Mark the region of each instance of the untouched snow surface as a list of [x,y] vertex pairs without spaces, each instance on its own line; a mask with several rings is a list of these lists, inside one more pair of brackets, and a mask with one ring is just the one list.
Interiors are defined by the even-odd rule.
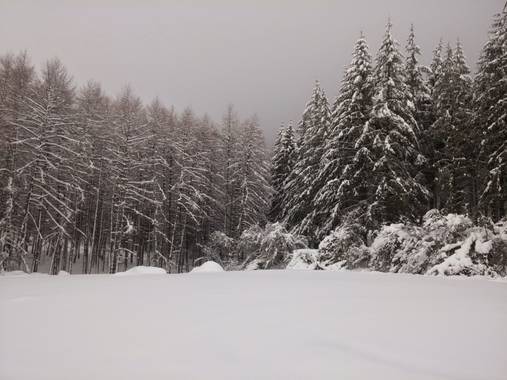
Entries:
[[82,275],[68,276],[0,276],[0,380],[74,380],[261,379],[396,379],[505,380],[507,375],[507,283],[482,279],[445,278],[342,271],[258,271],[211,273],[205,276],[183,275],[139,276]]

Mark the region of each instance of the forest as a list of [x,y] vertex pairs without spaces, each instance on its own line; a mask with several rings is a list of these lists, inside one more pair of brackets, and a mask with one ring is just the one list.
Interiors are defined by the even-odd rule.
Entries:
[[[393,223],[414,229],[430,220],[457,220],[444,215],[462,215],[467,229],[481,227],[499,234],[497,251],[503,252],[496,272],[503,273],[507,265],[507,240],[497,227],[507,211],[507,9],[495,17],[473,76],[460,41],[451,44],[440,41],[434,50],[430,66],[423,66],[413,26],[403,49],[396,40],[389,20],[380,48],[373,59],[363,33],[354,45],[351,64],[346,68],[335,98],[331,103],[317,81],[299,123],[282,126],[272,152],[268,151],[256,116],[241,120],[230,105],[219,124],[188,109],[179,114],[155,100],[146,106],[128,86],[114,99],[105,94],[98,83],[90,82],[78,88],[59,59],[49,60],[38,73],[26,53],[3,55],[0,60],[0,255],[0,268],[33,272],[43,270],[56,275],[60,270],[84,273],[112,273],[140,265],[160,266],[170,272],[187,272],[201,261],[210,258],[233,267],[271,267],[287,263],[288,257],[272,257],[280,254],[279,243],[286,249],[316,247],[331,236],[341,240],[339,231],[356,234],[367,247]],[[342,252],[344,247],[335,249],[333,262],[349,261],[358,251]],[[394,253],[382,265],[372,266],[378,270],[390,270]],[[415,239],[424,240],[419,229]],[[399,241],[389,250],[399,250]],[[450,242],[444,239],[437,250]]]
[[145,106],[128,86],[114,99],[106,96],[99,83],[89,82],[78,90],[62,63],[58,59],[49,60],[38,75],[25,52],[17,55],[5,55],[0,59],[1,149],[1,192],[0,250],[4,267],[37,272],[42,258],[48,258],[48,267],[43,269],[55,274],[60,270],[72,272],[72,266],[78,262],[83,267],[76,269],[83,273],[113,273],[132,265],[157,265],[173,272],[189,271],[211,232],[219,230],[234,238],[246,227],[264,221],[270,195],[268,157],[256,117],[240,121],[232,106],[228,107],[221,125],[216,125],[205,116],[200,118],[187,108],[179,115],[156,100]]

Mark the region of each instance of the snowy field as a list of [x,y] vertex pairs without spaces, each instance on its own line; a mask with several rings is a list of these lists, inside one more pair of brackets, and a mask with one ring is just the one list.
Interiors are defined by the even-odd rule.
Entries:
[[154,274],[150,275],[0,276],[0,380],[60,380],[251,379],[395,379],[503,380],[507,378],[507,282],[468,278],[443,278],[358,272],[288,271],[259,271],[253,272],[195,273],[180,275]]

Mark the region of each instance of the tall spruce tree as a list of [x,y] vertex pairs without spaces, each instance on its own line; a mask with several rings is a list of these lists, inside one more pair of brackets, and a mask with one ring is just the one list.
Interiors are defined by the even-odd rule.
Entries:
[[425,82],[423,74],[423,68],[419,63],[419,58],[421,54],[419,46],[415,42],[415,37],[414,28],[412,24],[406,48],[407,54],[405,64],[405,80],[412,97],[415,109],[414,116],[420,130],[423,131],[427,129],[429,123],[430,105],[431,101],[429,89]]
[[507,79],[507,3],[502,13],[495,16],[488,40],[483,49],[479,61],[479,67],[475,82],[474,112],[475,116],[474,123],[482,133],[482,137],[480,157],[485,169],[485,185],[481,195],[481,204],[485,211],[495,219],[499,219],[505,216],[507,211]]
[[237,233],[239,236],[243,230],[257,223],[261,224],[265,222],[265,217],[269,208],[269,200],[271,196],[271,189],[269,185],[269,166],[266,155],[264,138],[258,125],[258,121],[256,117],[252,117],[244,122],[241,129],[239,138],[240,144],[240,149],[238,161],[239,171],[238,175],[239,179],[239,188],[237,204],[238,208],[238,219],[236,227]]
[[294,132],[291,121],[286,128],[282,125],[274,146],[274,151],[271,168],[271,183],[274,193],[272,199],[269,215],[270,220],[275,221],[279,219],[283,205],[282,203],[285,196],[283,185],[294,167],[295,156],[294,158],[296,148]]
[[332,113],[333,117],[329,135],[326,141],[326,151],[317,182],[320,189],[314,199],[313,204],[316,211],[314,224],[318,226],[317,236],[322,237],[335,227],[339,222],[345,200],[340,199],[341,193],[339,192],[342,174],[345,168],[351,165],[356,153],[355,143],[361,134],[364,126],[368,119],[372,108],[372,97],[373,93],[371,59],[366,41],[362,33],[360,37],[356,42],[351,63],[345,72],[339,94],[334,103]]
[[[420,178],[424,179],[423,183],[428,189],[432,188],[435,175],[429,158],[432,154],[430,128],[433,121],[431,109],[431,99],[430,90],[424,79],[424,69],[419,63],[419,58],[421,54],[419,46],[415,43],[415,34],[413,25],[411,25],[409,36],[406,47],[405,76],[405,82],[411,95],[414,106],[414,117],[418,126],[419,135],[418,137],[421,143],[421,151],[427,160],[425,164],[421,166],[421,173]],[[438,67],[438,62],[435,66]]]
[[325,141],[328,131],[330,123],[330,111],[327,99],[317,80],[314,88],[311,99],[307,105],[300,126],[300,131],[304,131],[300,136],[300,143],[297,150],[296,161],[295,165],[284,186],[285,196],[282,217],[290,228],[299,233],[306,234],[310,231],[310,226],[300,224],[307,215],[313,212],[313,206],[312,201],[317,189],[315,182],[317,177],[321,159],[324,153]]
[[426,183],[429,191],[430,191],[429,208],[438,208],[440,201],[439,195],[438,172],[437,158],[435,154],[435,148],[439,143],[435,138],[432,127],[437,118],[437,95],[435,91],[436,86],[442,74],[443,62],[442,52],[443,48],[443,43],[441,38],[438,44],[433,51],[433,58],[428,70],[426,82],[430,97],[427,123],[422,142],[424,151],[426,153],[427,163],[425,170]]
[[423,201],[428,193],[424,186],[416,179],[418,168],[425,160],[420,152],[418,127],[413,115],[414,110],[412,96],[406,83],[403,67],[403,59],[398,46],[391,33],[392,24],[388,21],[386,33],[377,56],[374,77],[375,87],[373,101],[373,108],[370,118],[366,123],[356,144],[356,154],[350,166],[344,171],[339,191],[341,199],[354,199],[354,204],[349,206],[350,211],[359,211],[365,224],[374,228],[383,223],[394,222],[403,219],[414,219],[420,216],[424,209]]
[[443,60],[442,56],[443,44],[442,39],[440,39],[438,45],[433,51],[433,57],[429,69],[428,81],[427,82],[431,94],[433,92],[435,85],[438,80],[442,70]]
[[474,212],[476,201],[473,180],[475,176],[476,156],[476,137],[473,133],[470,122],[471,114],[471,81],[461,45],[459,41],[454,52],[448,45],[445,61],[443,61],[441,74],[435,85],[433,94],[436,119],[432,127],[432,137],[434,144],[435,163],[438,171],[436,181],[436,207],[444,209],[449,212],[470,213]]

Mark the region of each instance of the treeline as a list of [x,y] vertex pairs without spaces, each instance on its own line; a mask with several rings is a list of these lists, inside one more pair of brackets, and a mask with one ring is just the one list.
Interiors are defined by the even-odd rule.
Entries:
[[374,63],[371,58],[365,36],[361,36],[355,45],[352,62],[346,70],[336,100],[330,105],[318,82],[295,131],[292,125],[281,129],[275,148],[272,167],[273,186],[275,190],[269,218],[274,221],[284,221],[292,231],[309,237],[316,244],[338,226],[352,222],[361,224],[371,231],[392,222],[418,222],[429,209],[437,209],[445,213],[467,214],[475,221],[483,215],[497,221],[506,215],[507,195],[507,9],[496,16],[480,57],[477,74],[472,78],[460,41],[453,47],[439,43],[434,51],[430,68],[419,64],[420,51],[411,28],[404,56],[393,35],[390,21]]
[[133,265],[158,265],[172,272],[186,271],[202,253],[202,249],[212,232],[220,231],[232,237],[239,236],[244,229],[265,219],[271,190],[268,181],[269,171],[263,136],[255,117],[240,121],[230,105],[220,126],[205,117],[198,117],[188,108],[179,115],[156,100],[146,107],[128,86],[114,99],[105,95],[98,83],[91,82],[77,90],[64,66],[56,59],[49,61],[37,75],[26,54],[4,55],[0,60],[0,270],[21,268],[27,271],[43,270],[53,274],[61,270],[85,273],[100,272],[113,273]]

